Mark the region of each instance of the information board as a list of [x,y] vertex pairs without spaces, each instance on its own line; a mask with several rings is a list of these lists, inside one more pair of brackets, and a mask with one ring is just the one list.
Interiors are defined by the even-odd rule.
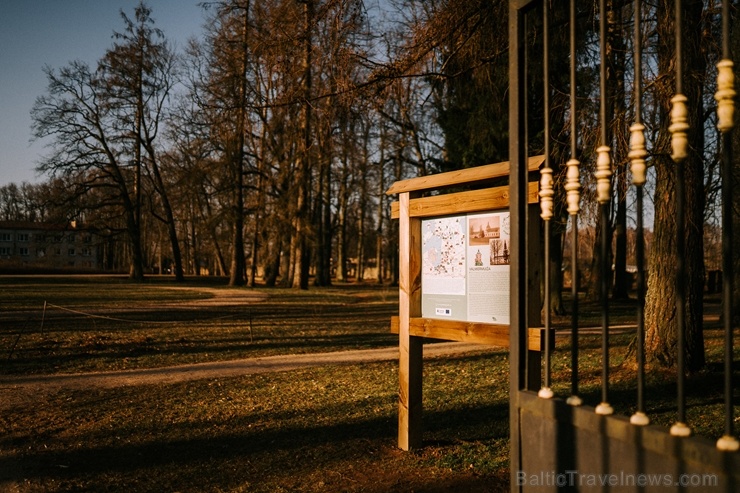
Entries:
[[509,324],[509,248],[510,242],[509,211],[492,212],[450,216],[422,220],[422,317],[484,323]]

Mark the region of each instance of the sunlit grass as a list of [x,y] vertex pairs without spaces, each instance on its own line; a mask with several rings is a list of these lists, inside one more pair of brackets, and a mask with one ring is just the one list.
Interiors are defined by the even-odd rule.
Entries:
[[[54,277],[47,285],[44,279],[0,278],[0,289],[7,293],[0,308],[0,372],[14,374],[102,371],[166,366],[180,364],[294,353],[306,353],[394,346],[397,340],[389,331],[389,318],[397,312],[397,296],[389,296],[389,287],[340,287],[309,290],[230,288],[192,281],[184,287],[160,279],[137,284],[119,278],[99,277],[78,277],[64,282]],[[219,295],[219,289],[232,295],[244,294],[246,300],[212,305],[193,302],[210,300]]]
[[421,486],[450,485],[450,491],[507,491],[508,431],[506,381],[487,377],[488,370],[505,360],[502,352],[488,352],[483,355],[427,361],[425,368],[425,448],[408,454],[396,449],[397,365],[389,362],[343,367],[329,367],[177,384],[82,390],[65,390],[45,397],[43,406],[32,403],[11,410],[0,418],[0,470],[24,470],[22,491],[223,491],[411,491]]
[[[424,441],[422,449],[407,454],[396,449],[398,370],[395,362],[320,368],[169,384],[49,391],[0,414],[0,490],[9,483],[19,491],[252,491],[405,491],[431,489],[435,491],[508,491],[509,430],[508,351],[500,348],[482,348],[478,353],[424,361]],[[3,303],[0,345],[3,373],[35,374],[140,368],[257,356],[395,346],[398,338],[388,332],[388,318],[398,312],[394,288],[350,285],[304,291],[242,288],[252,301],[234,305],[192,307],[190,300],[208,300],[219,287],[192,282],[192,293],[164,281],[133,285],[122,279],[86,281],[18,282]],[[721,368],[723,337],[716,325],[705,329],[708,369],[687,379],[687,416],[694,433],[716,439],[722,432],[723,417]],[[620,414],[629,416],[635,409],[635,357],[627,351],[635,333],[626,328],[610,335],[610,402]],[[647,375],[646,408],[653,423],[670,427],[676,416],[675,372],[651,366]],[[580,391],[588,407],[601,401],[601,335],[594,333],[580,336]],[[570,338],[558,335],[552,363],[552,386],[558,398],[570,395]],[[38,325],[39,311],[28,306],[56,293],[59,301],[94,315],[47,311],[43,331]],[[615,323],[630,324],[634,303],[613,306]],[[598,321],[596,314],[583,312],[584,324]]]

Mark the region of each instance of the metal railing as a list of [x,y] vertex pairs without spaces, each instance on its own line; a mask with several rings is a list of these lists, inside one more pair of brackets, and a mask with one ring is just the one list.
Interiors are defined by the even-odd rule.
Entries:
[[[717,126],[721,135],[722,163],[722,233],[724,365],[724,432],[716,447],[723,451],[737,451],[740,447],[733,428],[734,421],[732,368],[733,359],[732,294],[733,289],[732,242],[732,150],[731,131],[734,125],[734,77],[730,51],[729,1],[722,3],[722,58],[718,65],[716,100],[718,104]],[[686,418],[686,290],[685,279],[687,274],[685,238],[687,216],[685,198],[686,181],[685,162],[688,155],[688,137],[689,125],[687,98],[683,93],[682,31],[684,27],[682,0],[675,0],[675,94],[671,100],[671,155],[676,167],[677,246],[676,251],[676,307],[677,327],[676,418],[670,429],[671,436],[686,437],[692,432]],[[643,46],[641,19],[643,12],[642,0],[634,0],[634,55],[634,121],[630,128],[629,160],[636,204],[637,321],[636,344],[636,410],[629,420],[634,426],[643,426],[650,423],[645,400],[645,250],[643,189],[647,179],[645,127],[642,122]],[[610,249],[609,214],[612,197],[612,161],[607,116],[607,29],[606,0],[599,0],[599,46],[600,58],[599,111],[600,139],[596,154],[596,188],[601,227],[599,291],[601,319],[601,401],[594,409],[598,415],[611,415],[615,410],[609,402],[609,315]],[[571,386],[568,404],[579,407],[584,401],[579,395],[579,376],[578,233],[578,216],[580,209],[580,167],[576,126],[576,1],[570,0],[569,10],[570,78],[570,152],[565,183],[567,211],[571,220],[572,315],[571,320]],[[550,161],[550,35],[550,2],[544,1],[542,5],[544,104],[544,146],[546,158],[540,181],[541,217],[544,223],[544,326],[547,335],[551,331],[550,280],[551,223],[553,216],[553,171]],[[545,337],[542,386],[537,394],[547,400],[555,396],[551,388],[551,337]]]

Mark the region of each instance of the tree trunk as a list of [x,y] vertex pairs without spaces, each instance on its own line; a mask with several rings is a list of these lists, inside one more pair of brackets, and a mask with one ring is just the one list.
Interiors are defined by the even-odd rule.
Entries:
[[173,213],[168,200],[167,200],[167,205],[165,211],[167,220],[167,224],[166,224],[174,262],[175,272],[175,277],[176,281],[180,282],[184,281],[184,272],[182,258],[177,232],[176,225]]
[[131,249],[131,255],[129,275],[129,279],[136,281],[144,281],[144,257],[141,242],[141,237],[140,230],[136,222],[136,214],[134,205],[130,204],[126,209],[127,232]]
[[368,194],[368,171],[367,164],[369,161],[369,135],[365,133],[363,148],[363,155],[361,156],[360,171],[360,188],[358,228],[357,259],[357,270],[356,279],[359,283],[364,280],[366,261],[365,240],[366,242],[366,228],[367,208],[366,206]]
[[325,277],[323,286],[330,286],[332,283],[331,269],[333,234],[331,220],[331,184],[332,180],[331,165],[331,158],[326,165],[326,175],[324,183],[324,204],[322,217],[320,219],[323,229],[323,238],[324,249],[321,253],[320,258],[323,264],[323,269]]
[[345,207],[347,206],[340,201],[340,206],[338,210],[337,248],[336,265],[336,273],[335,275],[337,282],[343,282],[347,281],[346,256],[346,230],[345,221],[346,211]]
[[165,217],[164,221],[166,225],[174,263],[176,281],[180,282],[184,281],[184,274],[181,250],[177,234],[176,223],[173,211],[160,169],[156,154],[153,145],[149,142],[145,142],[145,148],[150,160],[155,190],[158,192]]
[[311,122],[312,114],[310,101],[312,82],[312,41],[311,30],[313,15],[313,0],[306,0],[303,2],[304,8],[304,53],[302,61],[303,73],[303,79],[302,83],[303,95],[301,122],[301,136],[296,178],[298,188],[295,219],[294,223],[295,237],[292,247],[293,251],[292,255],[294,262],[292,287],[308,290],[309,272],[308,235],[308,220],[309,188],[311,168],[309,162],[311,142]]
[[320,286],[327,286],[331,285],[331,235],[330,212],[330,195],[331,175],[330,171],[331,155],[331,143],[325,143],[322,147],[328,150],[327,155],[321,157],[320,160],[317,192],[314,209],[314,223],[316,226],[316,237],[317,241],[316,258],[316,268],[315,285]]
[[[594,233],[594,240],[592,248],[593,255],[589,272],[589,278],[585,298],[590,301],[598,301],[600,298],[600,267],[602,261],[608,262],[611,266],[611,249],[607,248],[607,254],[609,258],[602,260],[601,256],[602,226],[603,217],[601,213],[597,213],[595,218]],[[612,231],[611,227],[607,229],[609,237],[606,244],[611,245]],[[611,282],[608,283],[611,287]]]
[[201,199],[207,195],[206,191],[202,191],[196,194],[198,201],[198,210],[202,217],[206,218],[207,229],[213,246],[216,257],[216,262],[218,266],[219,273],[222,274],[228,272],[226,260],[221,247],[213,218],[213,212],[210,203],[207,199]]
[[[674,366],[676,356],[676,283],[675,260],[676,243],[675,164],[666,154],[652,158],[656,176],[656,188],[654,198],[655,209],[654,232],[649,255],[649,271],[645,305],[645,317],[646,337],[645,348],[648,361],[654,361],[666,366]],[[665,143],[662,149],[667,150]]]
[[236,132],[236,148],[231,156],[230,166],[233,191],[232,196],[232,251],[229,286],[241,286],[245,285],[246,269],[246,263],[244,243],[244,188],[245,144],[247,101],[246,102],[247,85],[249,30],[249,22],[250,2],[247,1],[244,11],[244,22],[243,29],[241,69],[240,77],[238,117]]
[[614,17],[610,25],[610,37],[612,46],[613,82],[614,89],[613,106],[613,127],[615,138],[613,158],[615,163],[616,201],[614,260],[614,284],[612,295],[613,299],[627,299],[629,295],[629,280],[627,270],[627,191],[628,187],[627,178],[628,130],[625,97],[625,67],[626,63],[625,58],[626,49],[624,43],[622,5],[616,6],[612,11]]
[[280,273],[280,287],[293,287],[294,269],[294,264],[295,248],[294,244],[295,236],[288,233],[284,233],[283,246],[288,245],[288,248],[281,248],[280,253],[279,271]]
[[[686,287],[685,324],[686,362],[688,371],[697,371],[704,366],[703,305],[704,270],[703,263],[703,215],[705,198],[703,194],[703,161],[699,150],[704,148],[702,121],[703,110],[701,78],[705,65],[700,50],[701,30],[684,29],[684,72],[683,91],[688,99],[689,125],[689,157],[685,160],[686,190],[685,200],[686,218],[685,238],[676,238],[675,163],[670,159],[669,102],[672,93],[674,49],[673,39],[674,9],[672,2],[661,1],[658,8],[659,68],[665,87],[657,87],[662,97],[660,112],[662,124],[653,160],[656,172],[655,211],[654,233],[648,264],[650,268],[645,310],[646,342],[646,360],[666,366],[675,366],[677,359],[677,284],[681,283]],[[684,241],[686,246],[686,278],[676,279],[676,241]],[[698,0],[692,0],[685,3],[684,19],[702,19],[702,3]]]
[[269,244],[273,243],[274,245],[272,250],[268,250],[266,255],[265,270],[265,285],[268,287],[273,287],[276,285],[278,276],[280,275],[281,267],[282,249],[283,251],[282,233],[278,233],[275,237],[273,242],[266,242]]
[[[201,276],[199,261],[200,254],[198,245],[199,243],[197,229],[196,231],[195,219],[192,215],[192,207],[191,210],[191,217],[188,224],[190,228],[189,242],[190,246],[190,260],[188,264],[191,268],[191,273],[197,276]],[[184,241],[187,246],[189,241]]]
[[257,207],[254,216],[254,228],[252,242],[252,252],[250,265],[250,269],[248,277],[249,285],[252,287],[256,287],[257,265],[259,258],[260,239],[262,224],[262,212],[265,206],[264,203],[264,195],[263,188],[264,188],[262,172],[262,161],[260,158],[258,184],[256,192],[258,196],[257,201]]
[[384,280],[383,234],[385,195],[384,170],[385,152],[383,143],[381,143],[378,173],[378,202],[377,211],[376,248],[376,257],[377,279],[378,284],[383,284]]
[[347,266],[347,225],[346,225],[348,201],[348,183],[349,151],[346,145],[342,151],[342,167],[339,179],[337,214],[337,250],[336,273],[336,280],[339,282],[346,282],[348,277]]

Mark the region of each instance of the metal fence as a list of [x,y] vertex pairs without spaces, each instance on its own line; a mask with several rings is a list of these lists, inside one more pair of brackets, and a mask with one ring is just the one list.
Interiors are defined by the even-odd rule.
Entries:
[[[551,5],[549,1],[511,0],[510,5],[510,107],[512,218],[512,277],[511,360],[512,490],[517,490],[518,475],[529,453],[522,409],[532,405],[526,391],[536,391],[537,400],[558,401],[551,388],[552,338],[544,337],[543,369],[538,391],[527,374],[527,352],[521,343],[522,329],[535,323],[527,314],[527,285],[532,267],[527,261],[527,223],[536,219],[528,215],[524,200],[527,177],[522,164],[526,162],[528,147],[529,84],[528,69],[535,63],[541,67],[543,82],[542,95],[543,143],[546,157],[540,183],[541,218],[544,224],[544,325],[546,334],[551,331],[550,282],[550,261],[554,187],[551,154],[550,115]],[[735,95],[733,68],[730,52],[730,1],[722,3],[722,55],[717,67],[717,124],[721,137],[722,161],[722,294],[724,345],[724,432],[714,443],[718,452],[710,461],[723,461],[722,453],[735,455],[740,445],[735,436],[732,369],[733,361],[732,293],[733,289],[732,240],[732,131]],[[687,133],[688,123],[687,97],[683,93],[682,34],[689,26],[682,17],[684,10],[681,0],[675,0],[675,94],[671,100],[671,156],[676,166],[677,248],[676,278],[677,354],[675,421],[667,432],[677,440],[688,440],[692,430],[686,416],[685,306],[687,302],[685,279],[687,266],[684,239],[687,218],[684,197],[686,182],[684,164],[688,151]],[[633,23],[634,120],[630,128],[629,156],[636,211],[637,306],[635,412],[629,419],[629,427],[647,427],[650,423],[645,394],[645,322],[644,311],[646,287],[644,221],[644,188],[647,178],[646,160],[648,156],[643,115],[643,58],[642,19],[644,12],[642,0],[635,0],[632,7]],[[613,415],[609,385],[610,311],[609,288],[611,273],[609,257],[609,216],[612,197],[612,145],[607,132],[607,7],[607,0],[600,0],[597,11],[599,47],[599,111],[600,141],[596,151],[595,182],[601,228],[599,291],[601,319],[601,398],[592,411],[605,419]],[[571,314],[570,394],[563,403],[572,409],[586,407],[579,391],[579,361],[578,218],[580,211],[581,169],[576,117],[570,117],[570,154],[564,186],[571,226],[571,294],[573,302]],[[575,115],[578,102],[576,95],[577,78],[576,45],[576,0],[570,0],[569,9],[570,82],[569,113]],[[542,39],[542,59],[533,61],[526,42],[530,17],[537,17]],[[554,410],[553,419],[561,419],[565,412]],[[565,432],[558,424],[553,436]],[[738,485],[731,480],[727,491]]]

